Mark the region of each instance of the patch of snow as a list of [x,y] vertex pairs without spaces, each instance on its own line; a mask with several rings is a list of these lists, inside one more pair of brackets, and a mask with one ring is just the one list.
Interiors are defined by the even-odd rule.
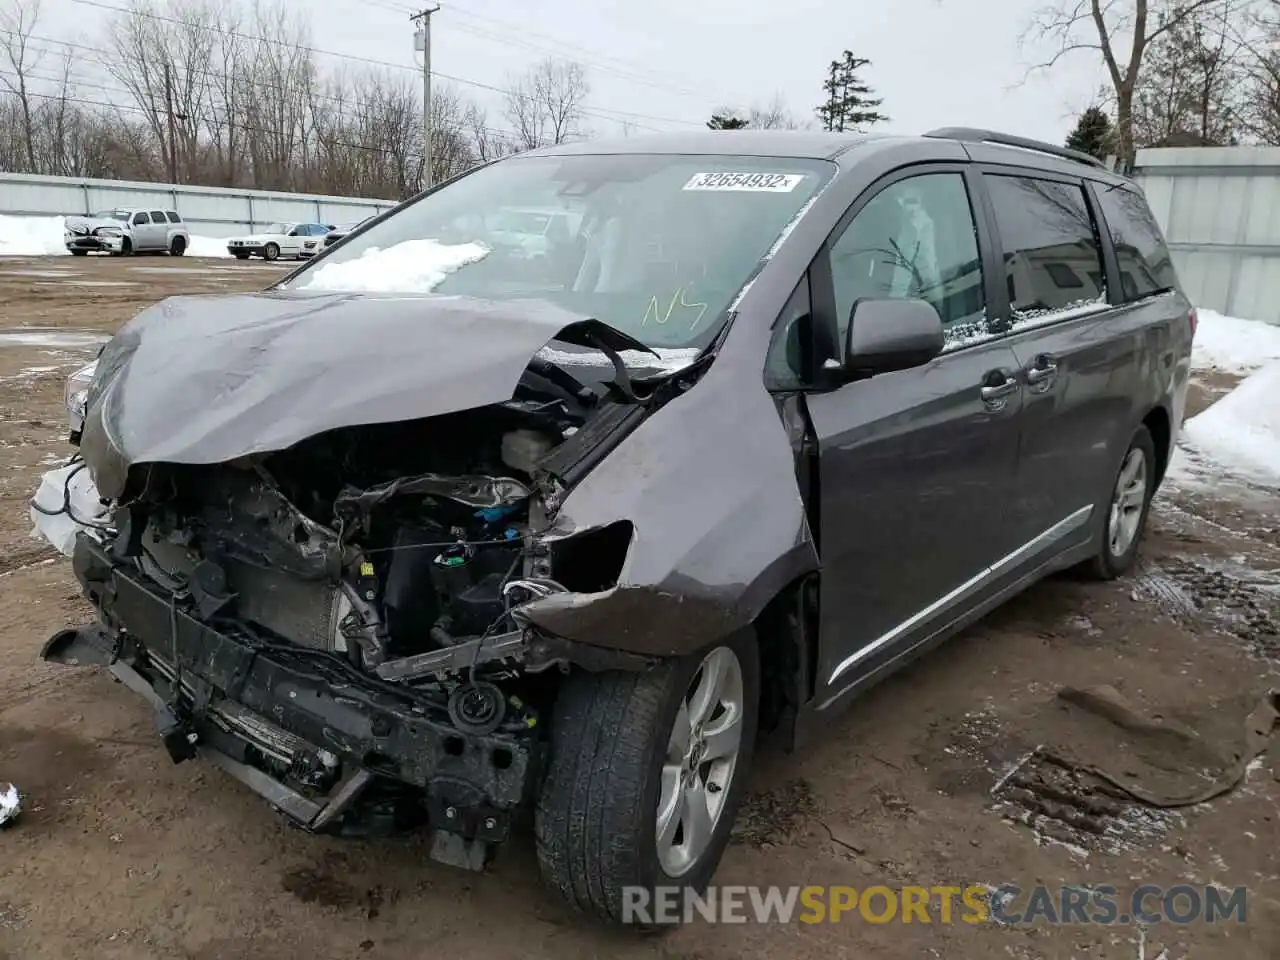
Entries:
[[7,277],[17,276],[44,279],[60,279],[75,276],[70,270],[59,270],[15,269],[3,271],[3,275]]
[[64,217],[19,217],[0,215],[0,256],[39,256],[67,254],[64,244]]
[[190,244],[187,250],[187,255],[199,258],[230,258],[231,254],[227,250],[225,238],[206,237],[194,235],[190,236]]
[[427,293],[433,290],[455,271],[488,255],[489,248],[479,243],[445,244],[433,239],[413,239],[385,249],[370,247],[359,257],[339,263],[324,264],[310,273],[296,289],[387,293],[398,292]]
[[[701,352],[698,348],[668,348],[656,347],[657,357],[647,351],[631,350],[618,351],[626,367],[641,368],[669,373],[683,369],[696,360]],[[545,346],[536,356],[561,366],[610,366],[610,361],[602,351],[588,350],[569,352]]]
[[86,331],[60,330],[56,328],[15,328],[7,330],[0,329],[0,346],[75,348],[95,348],[110,339],[109,334]]
[[1280,360],[1280,326],[1258,321],[1223,315],[1211,310],[1200,308],[1192,355],[1192,368],[1199,370],[1217,370],[1229,373],[1248,374],[1274,361]]
[[22,797],[13,783],[2,783],[0,787],[0,826],[8,823],[18,816],[21,810]]
[[35,286],[48,287],[67,286],[90,287],[114,287],[137,286],[140,281],[95,280],[73,279],[64,279],[57,281],[40,281]]
[[[1231,476],[1273,487],[1280,487],[1280,358],[1253,373],[1233,390],[1202,413],[1186,422],[1181,433],[1191,460],[1200,459],[1222,468]],[[1180,461],[1179,468],[1186,469],[1186,461]]]

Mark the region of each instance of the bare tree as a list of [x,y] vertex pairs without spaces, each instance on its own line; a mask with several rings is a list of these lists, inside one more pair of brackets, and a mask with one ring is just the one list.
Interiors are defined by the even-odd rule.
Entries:
[[521,76],[509,77],[504,95],[505,103],[504,112],[521,147],[527,149],[560,144],[584,135],[584,105],[590,89],[584,67],[576,62],[546,58]]
[[462,123],[469,135],[472,155],[477,163],[486,163],[517,152],[521,147],[509,137],[490,127],[487,111],[475,103],[469,103],[463,113]]
[[1036,13],[1022,39],[1053,45],[1053,55],[1032,69],[1050,69],[1069,54],[1079,51],[1095,51],[1100,54],[1108,74],[1116,112],[1117,149],[1124,159],[1132,161],[1134,153],[1134,102],[1148,49],[1165,34],[1180,27],[1191,17],[1224,6],[1229,0],[1056,0],[1055,4]]
[[802,128],[805,124],[792,112],[781,93],[777,93],[768,103],[761,106],[752,106],[747,112],[747,126],[753,129],[774,129],[793,130]]
[[0,51],[6,71],[0,71],[0,82],[16,99],[20,116],[26,165],[29,172],[36,172],[34,98],[31,89],[33,71],[39,66],[43,55],[31,45],[31,37],[38,24],[40,12],[40,0],[10,0],[0,11]]
[[1241,124],[1242,56],[1245,42],[1237,37],[1231,18],[1234,11],[1230,4],[1196,13],[1158,39],[1149,49],[1148,62],[1134,95],[1134,146],[1185,145],[1226,145],[1236,140]]

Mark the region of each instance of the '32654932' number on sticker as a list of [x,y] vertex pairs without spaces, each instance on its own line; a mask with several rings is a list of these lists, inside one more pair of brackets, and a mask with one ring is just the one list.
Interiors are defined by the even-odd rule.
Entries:
[[693,175],[686,183],[682,189],[686,191],[730,191],[753,192],[790,192],[805,178],[802,174],[729,172],[701,172]]

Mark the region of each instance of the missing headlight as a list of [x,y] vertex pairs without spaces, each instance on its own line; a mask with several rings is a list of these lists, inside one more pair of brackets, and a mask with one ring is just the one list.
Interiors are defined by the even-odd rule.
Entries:
[[592,593],[606,590],[616,585],[622,571],[634,533],[634,527],[630,520],[621,520],[570,536],[551,545],[551,569],[553,578],[571,592]]

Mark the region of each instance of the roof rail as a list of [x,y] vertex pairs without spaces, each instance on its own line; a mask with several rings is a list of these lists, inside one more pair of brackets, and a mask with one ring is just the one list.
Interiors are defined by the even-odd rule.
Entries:
[[1103,169],[1107,169],[1103,162],[1090,154],[1045,142],[984,129],[963,127],[943,127],[924,133],[925,137],[980,143],[988,143],[1019,148],[1049,154]]

